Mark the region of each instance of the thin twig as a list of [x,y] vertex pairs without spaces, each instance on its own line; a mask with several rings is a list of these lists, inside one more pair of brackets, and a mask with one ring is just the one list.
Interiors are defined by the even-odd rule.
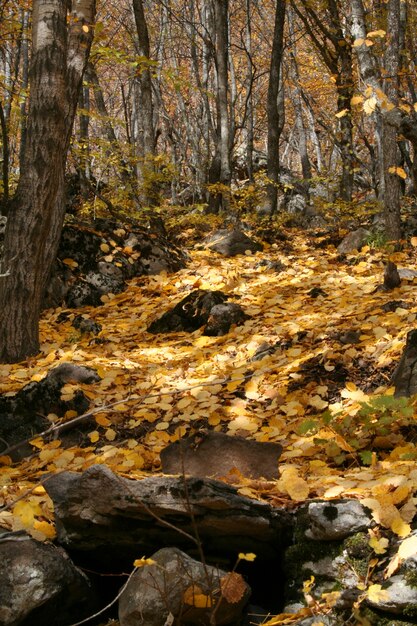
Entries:
[[135,567],[122,587],[118,593],[113,600],[99,611],[92,615],[76,623],[69,625],[72,626],[79,626],[86,623],[99,616],[107,610],[117,602],[126,588],[132,577],[138,568]]

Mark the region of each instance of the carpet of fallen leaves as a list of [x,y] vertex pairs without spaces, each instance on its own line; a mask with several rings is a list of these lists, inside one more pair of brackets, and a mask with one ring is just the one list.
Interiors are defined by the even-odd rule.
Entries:
[[[40,539],[54,537],[53,507],[40,481],[45,474],[66,470],[81,471],[95,463],[104,463],[117,473],[137,479],[159,470],[159,452],[165,445],[196,429],[210,428],[263,441],[279,442],[284,448],[280,461],[281,478],[275,482],[249,480],[236,473],[230,478],[244,495],[291,507],[311,498],[356,497],[369,506],[383,533],[387,529],[406,538],[416,511],[417,468],[416,424],[413,410],[404,418],[393,409],[373,407],[365,424],[360,416],[362,407],[380,396],[391,398],[390,377],[401,354],[407,332],[414,327],[417,313],[416,282],[412,277],[391,293],[376,289],[382,283],[387,251],[366,247],[341,259],[335,248],[318,237],[287,230],[287,237],[266,247],[265,252],[228,259],[206,250],[192,250],[188,267],[174,275],[159,275],[133,280],[125,292],[110,298],[99,308],[86,308],[80,312],[103,326],[99,336],[82,335],[71,326],[71,318],[59,324],[61,309],[46,311],[41,322],[41,354],[21,364],[0,366],[0,393],[13,394],[30,381],[38,381],[54,366],[66,361],[95,368],[103,379],[94,385],[66,385],[61,393],[68,400],[80,387],[90,400],[94,415],[83,429],[76,429],[74,439],[32,440],[34,455],[14,464],[6,457],[0,458],[0,503],[7,506],[0,514],[0,525],[14,530],[24,528]],[[222,337],[204,337],[201,331],[154,336],[145,331],[149,323],[196,288],[224,291],[252,317]],[[388,256],[401,268],[415,268],[415,248],[409,246]],[[382,305],[394,300],[401,303],[386,313]],[[381,415],[388,417],[385,432],[381,425]],[[75,417],[71,412],[60,421],[69,421]],[[278,260],[284,265],[281,271],[274,269]],[[57,416],[49,415],[51,423],[59,423]]]

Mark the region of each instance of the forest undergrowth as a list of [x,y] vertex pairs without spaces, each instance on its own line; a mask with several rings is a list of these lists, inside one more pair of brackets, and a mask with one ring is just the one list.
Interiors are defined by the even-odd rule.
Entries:
[[[63,322],[62,309],[47,310],[41,320],[41,353],[27,362],[0,366],[0,393],[13,394],[30,381],[40,381],[51,368],[68,361],[96,369],[102,380],[94,385],[66,384],[61,396],[69,401],[79,388],[91,401],[92,416],[80,427],[69,429],[61,438],[33,438],[33,455],[15,464],[8,456],[0,457],[1,505],[0,524],[12,530],[24,528],[38,539],[53,538],[55,534],[52,505],[40,481],[47,474],[68,470],[79,472],[98,462],[125,476],[136,479],[159,471],[159,450],[180,437],[200,429],[213,429],[262,441],[279,442],[284,448],[279,462],[280,478],[276,481],[252,480],[234,472],[225,479],[237,486],[241,494],[291,508],[311,498],[356,497],[370,508],[379,526],[406,538],[417,509],[413,493],[417,488],[417,425],[414,399],[395,398],[390,379],[404,347],[407,332],[416,326],[416,278],[403,279],[399,289],[382,291],[384,264],[389,258],[401,268],[415,269],[415,241],[406,242],[400,252],[366,245],[360,252],[340,256],[326,234],[287,230],[261,253],[226,259],[208,250],[191,249],[187,268],[172,275],[163,274],[131,280],[127,291],[109,298],[101,307],[70,311]],[[157,317],[196,288],[225,291],[251,318],[222,337],[206,337],[201,332],[152,335],[145,329]],[[97,337],[77,332],[70,322],[80,312],[103,326]],[[71,422],[77,416],[70,411],[61,421]],[[57,416],[49,415],[51,424],[59,423]]]

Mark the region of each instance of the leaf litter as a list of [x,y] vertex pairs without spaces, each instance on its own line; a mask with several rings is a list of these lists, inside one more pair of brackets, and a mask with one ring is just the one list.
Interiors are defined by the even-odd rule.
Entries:
[[[417,490],[415,400],[396,400],[389,382],[404,345],[407,332],[414,326],[417,313],[414,280],[405,281],[392,294],[376,289],[382,281],[386,252],[366,248],[341,260],[333,246],[314,247],[306,237],[294,231],[291,246],[269,245],[265,252],[226,259],[207,251],[192,251],[189,266],[174,275],[163,274],[131,280],[128,290],[111,298],[100,307],[76,310],[103,326],[98,337],[74,332],[70,315],[65,322],[58,322],[62,309],[45,312],[41,322],[41,354],[20,364],[0,365],[0,393],[11,395],[31,381],[39,381],[52,368],[65,360],[95,368],[102,379],[93,385],[64,385],[64,399],[80,388],[91,401],[91,426],[74,446],[60,440],[33,439],[33,455],[16,464],[3,455],[0,470],[0,526],[13,530],[25,529],[38,539],[51,539],[54,535],[52,504],[40,483],[45,474],[63,471],[81,471],[98,462],[123,475],[137,479],[159,470],[159,452],[168,444],[203,427],[264,441],[278,442],[285,448],[280,460],[280,478],[276,481],[249,480],[237,472],[230,477],[244,495],[291,507],[311,498],[356,497],[370,508],[377,524],[407,542],[417,507],[413,493]],[[222,337],[204,337],[201,332],[152,335],[145,329],[157,317],[196,288],[223,291],[239,303],[251,318]],[[412,248],[391,254],[389,258],[400,266],[413,265]],[[278,273],[260,266],[261,259],[274,263],[285,261]],[[392,560],[393,571],[409,551],[409,543]],[[375,554],[383,553],[386,544],[372,537]],[[51,425],[76,417],[72,414],[60,418],[50,414]],[[392,299],[398,299],[400,306],[386,306]]]

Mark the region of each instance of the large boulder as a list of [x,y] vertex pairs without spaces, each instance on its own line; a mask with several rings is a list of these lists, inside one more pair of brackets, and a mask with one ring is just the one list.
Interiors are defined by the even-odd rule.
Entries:
[[38,542],[21,532],[0,535],[0,625],[5,626],[44,626],[49,623],[58,626],[66,626],[94,612],[96,608],[94,597],[89,580],[72,562],[63,550],[52,545]]
[[47,478],[44,485],[54,504],[58,541],[72,550],[91,551],[106,560],[127,558],[127,563],[137,556],[165,546],[175,545],[180,548],[188,549],[195,546],[191,538],[197,528],[205,553],[235,559],[237,554],[242,551],[254,552],[261,558],[271,559],[279,555],[292,527],[292,518],[285,510],[237,494],[237,489],[222,482],[210,479],[155,476],[141,480],[129,480],[113,474],[106,466],[94,465],[81,474],[65,472]]
[[85,412],[90,405],[90,401],[81,390],[77,390],[71,400],[63,400],[61,396],[61,389],[66,383],[79,384],[89,384],[100,381],[100,377],[94,369],[64,362],[49,371],[45,377],[39,382],[31,382],[26,385],[13,396],[7,395],[0,396],[0,440],[4,448],[0,448],[0,453],[9,454],[9,448],[20,442],[25,443],[26,439],[50,427],[51,423],[46,416],[51,413],[62,416],[68,411],[74,411],[79,415]]
[[208,237],[204,243],[208,248],[217,252],[225,256],[232,257],[240,254],[255,253],[262,250],[263,246],[259,243],[249,238],[243,231],[238,228],[234,228],[233,230],[224,229],[217,231]]
[[361,227],[356,230],[351,232],[347,234],[337,248],[338,254],[345,254],[359,250],[366,244],[366,242],[370,235],[370,231],[366,230],[367,229]]
[[210,336],[221,336],[228,333],[232,325],[243,324],[249,317],[238,304],[226,302],[229,296],[220,291],[209,291],[197,288],[172,308],[167,311],[159,318],[155,320],[148,326],[147,331],[153,334],[175,332],[193,332],[205,325],[204,334]]
[[231,436],[218,432],[207,432],[199,431],[193,435],[179,440],[167,446],[161,453],[162,470],[166,473],[175,474],[186,474],[203,477],[223,477],[235,469],[245,476],[255,478],[263,478],[271,480],[278,478],[278,460],[282,452],[282,446],[278,443],[254,441],[237,436]]
[[176,548],[163,548],[150,557],[153,563],[148,564],[136,571],[128,583],[119,600],[119,616],[120,626],[164,626],[170,616],[182,624],[209,626],[213,622],[209,619],[215,611],[215,622],[218,626],[239,623],[242,611],[250,596],[250,588],[239,574],[226,572],[195,560]]

